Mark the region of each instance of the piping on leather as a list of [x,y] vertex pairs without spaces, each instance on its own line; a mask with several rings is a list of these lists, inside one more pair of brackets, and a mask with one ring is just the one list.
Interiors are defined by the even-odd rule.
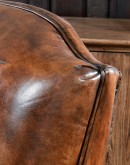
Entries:
[[10,4],[7,2],[0,1],[0,5],[1,4],[12,7],[27,11],[28,12],[32,13],[43,19],[47,21],[55,27],[58,31],[64,40],[65,42],[73,53],[75,54],[75,56],[84,61],[86,61],[90,64],[91,64],[94,69],[100,70],[103,66],[104,65],[97,64],[90,61],[81,54],[74,48],[73,43],[69,40],[67,35],[63,28],[61,27],[59,23],[50,17],[51,16],[45,15],[39,14],[39,13],[33,10],[23,7],[12,4]]
[[[92,131],[92,130],[96,114],[98,107],[100,100],[99,102],[102,92],[103,87],[105,80],[105,76],[106,72],[105,70],[106,66],[104,65],[94,63],[90,61],[81,54],[75,49],[73,44],[69,39],[66,33],[62,27],[61,27],[59,23],[47,15],[42,15],[37,12],[34,10],[29,9],[24,7],[18,6],[14,4],[10,4],[7,2],[0,1],[0,4],[16,8],[27,11],[28,12],[32,13],[47,21],[51,24],[57,29],[61,36],[64,40],[65,42],[68,46],[70,50],[74,53],[76,57],[91,64],[91,67],[99,71],[101,75],[101,78],[100,83],[98,87],[97,93],[95,99],[92,111],[90,117],[89,122],[90,124],[91,122],[90,127],[88,123],[88,125],[86,129],[86,133],[89,131],[93,132]],[[85,133],[84,141],[82,145],[81,152],[79,156],[79,161],[78,159],[77,164],[83,164],[84,160],[80,160],[80,158],[82,154],[82,150],[85,147],[85,154],[84,153],[83,158],[85,158],[90,137],[91,137],[91,135],[90,133],[88,140],[87,138],[86,140],[87,133],[86,135]],[[87,140],[87,145],[86,147],[84,146],[84,142]]]

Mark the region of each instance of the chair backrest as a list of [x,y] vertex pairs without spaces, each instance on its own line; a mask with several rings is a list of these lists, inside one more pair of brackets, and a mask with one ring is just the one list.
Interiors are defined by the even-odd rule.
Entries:
[[73,165],[78,164],[95,165],[100,165],[104,163],[106,152],[106,148],[108,141],[112,114],[112,110],[115,94],[120,76],[118,71],[114,68],[106,65],[96,60],[83,44],[74,30],[69,23],[57,16],[49,12],[39,8],[19,3],[3,1],[0,0],[0,117],[0,164],[5,165],[14,165],[18,164],[25,165]]

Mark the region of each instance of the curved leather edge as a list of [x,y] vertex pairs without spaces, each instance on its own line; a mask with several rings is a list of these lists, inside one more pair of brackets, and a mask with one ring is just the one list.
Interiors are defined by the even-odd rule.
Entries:
[[66,43],[73,52],[78,58],[88,62],[88,63],[92,64],[95,69],[98,68],[100,68],[100,65],[104,65],[96,59],[89,51],[83,43],[77,34],[72,26],[66,21],[55,14],[52,13],[46,10],[26,4],[22,3],[6,1],[0,0],[0,4],[4,4],[11,7],[11,6],[17,8],[24,10],[25,10],[34,14],[44,19],[53,25],[59,32],[62,37],[65,41]]
[[[89,164],[94,165],[93,162],[97,161],[101,155],[106,149],[107,141],[108,140],[106,136],[104,138],[104,143],[105,145],[100,149],[102,150],[97,152],[93,149],[98,146],[101,141],[101,140],[95,143],[93,138],[95,135],[97,125],[99,125],[98,117],[100,117],[100,113],[103,111],[104,112],[109,112],[109,118],[107,118],[107,119],[111,118],[112,114],[112,108],[114,101],[115,94],[114,96],[113,92],[110,100],[109,109],[110,110],[105,110],[105,108],[101,109],[103,100],[103,96],[107,93],[104,91],[108,90],[108,96],[105,97],[110,97],[111,90],[116,91],[117,89],[117,85],[119,81],[121,76],[119,72],[113,67],[108,66],[103,64],[94,58],[93,56],[82,42],[75,31],[69,23],[56,15],[50,12],[40,8],[31,6],[32,5],[27,5],[22,3],[12,2],[0,0],[0,4],[3,4],[24,10],[25,10],[32,13],[37,15],[42,18],[46,20],[54,26],[59,32],[65,41],[68,46],[72,51],[78,58],[87,62],[94,68],[100,71],[101,76],[101,80],[96,98],[94,99],[96,100],[93,108],[92,115],[91,115],[89,127],[87,129],[87,134],[85,138],[82,151],[79,159],[78,164],[83,163],[89,165]],[[109,129],[108,128],[105,132],[108,136],[109,130]],[[95,151],[96,153],[95,159],[93,159],[93,153],[95,156]],[[109,89],[109,84],[112,84],[111,89]],[[86,143],[87,148],[83,149]],[[95,163],[98,165],[99,163],[101,164],[99,161]],[[89,161],[87,158],[89,154]],[[103,137],[101,131],[101,136]],[[92,147],[90,149],[90,146],[94,146]],[[90,133],[88,136],[88,132]],[[107,100],[107,98],[104,99]]]
[[[91,136],[87,148],[86,153],[84,153],[83,164],[86,165],[104,165],[106,156],[104,153],[108,153],[107,152],[106,148],[109,141],[109,135],[111,124],[113,107],[116,93],[118,85],[119,85],[119,77],[121,76],[119,72],[115,68],[108,66],[105,70],[105,79],[101,94],[97,107],[97,110],[96,110],[94,119],[92,127],[92,131],[89,136]],[[113,92],[111,91],[115,91],[115,93]]]

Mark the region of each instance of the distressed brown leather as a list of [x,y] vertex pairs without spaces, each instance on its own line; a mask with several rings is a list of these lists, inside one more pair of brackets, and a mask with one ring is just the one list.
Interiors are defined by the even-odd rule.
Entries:
[[118,80],[120,76],[118,71],[114,68],[103,64],[95,59],[80,40],[76,33],[69,23],[55,15],[42,9],[19,3],[2,1],[0,0],[0,165],[74,165],[78,164],[95,165],[102,165],[105,159],[107,143],[108,143],[110,126],[112,115],[112,109]]

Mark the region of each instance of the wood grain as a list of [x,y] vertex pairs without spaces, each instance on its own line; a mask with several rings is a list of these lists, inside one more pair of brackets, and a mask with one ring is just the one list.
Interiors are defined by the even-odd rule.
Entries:
[[9,1],[14,1],[28,3],[39,7],[44,8],[53,12],[59,15],[64,16],[73,16],[90,17],[109,18],[130,18],[130,1],[128,0],[88,0],[11,0]]
[[[122,73],[123,74],[120,88],[117,97],[116,102],[114,118],[112,128],[113,128],[113,132],[111,135],[110,143],[109,143],[107,156],[106,159],[106,165],[129,165],[130,163],[130,98],[130,53],[123,53],[127,51],[130,52],[129,37],[130,21],[128,20],[118,20],[110,19],[112,20],[104,19],[79,18],[67,18],[76,30],[81,38],[84,42],[85,44],[96,58],[104,63],[114,66],[119,69]],[[100,51],[98,52],[92,52],[94,51]]]
[[103,18],[108,17],[108,0],[99,0],[101,1],[97,0],[87,0],[87,16],[90,17],[105,17]]
[[52,8],[52,12],[53,12],[59,15],[63,16],[67,15],[65,16],[86,16],[86,7],[87,9],[86,1],[82,0],[68,0],[70,1],[62,0],[52,0],[51,3]]
[[43,8],[49,10],[50,8],[50,0],[29,0],[29,4]]
[[93,52],[93,54],[96,58],[104,63],[109,64],[116,67],[117,68],[121,71],[123,75],[122,77],[121,86],[120,86],[116,101],[116,104],[114,108],[115,110],[115,118],[113,124],[113,134],[112,132],[110,143],[108,148],[108,152],[107,156],[106,165],[129,165],[130,163],[130,98],[130,54],[124,53],[117,53],[97,52]]
[[[47,11],[35,7],[20,3],[8,2],[4,2],[0,0],[0,26],[3,31],[0,31],[0,48],[1,52],[0,56],[1,60],[5,58],[6,65],[1,70],[1,93],[0,97],[1,113],[2,117],[0,123],[1,128],[0,143],[0,161],[2,165],[22,164],[43,164],[44,161],[47,164],[77,164],[77,162],[82,156],[85,158],[81,163],[88,161],[87,165],[102,165],[105,159],[107,143],[109,138],[112,109],[118,78],[119,80],[119,72],[113,68],[105,65],[96,60],[80,40],[78,36],[70,25],[57,16]],[[37,82],[39,87],[34,94],[30,93],[30,87],[37,86]],[[81,152],[85,146],[87,152]],[[21,71],[24,73],[17,77]],[[7,67],[9,62],[12,67]],[[26,92],[30,95],[26,98]],[[25,100],[21,99],[25,96]],[[23,88],[26,89],[23,93]],[[12,24],[9,23],[13,20]]]
[[112,18],[130,18],[130,1],[128,0],[112,0],[111,2],[110,0],[110,4],[109,17]]
[[121,52],[128,51],[130,52],[130,36],[129,38],[130,33],[129,28],[130,30],[130,20],[128,19],[125,20],[121,19],[116,19],[92,18],[79,18],[65,17],[73,26],[86,46],[89,47],[89,46],[95,48],[95,51],[104,51],[104,49],[108,51],[116,51],[116,50]]

